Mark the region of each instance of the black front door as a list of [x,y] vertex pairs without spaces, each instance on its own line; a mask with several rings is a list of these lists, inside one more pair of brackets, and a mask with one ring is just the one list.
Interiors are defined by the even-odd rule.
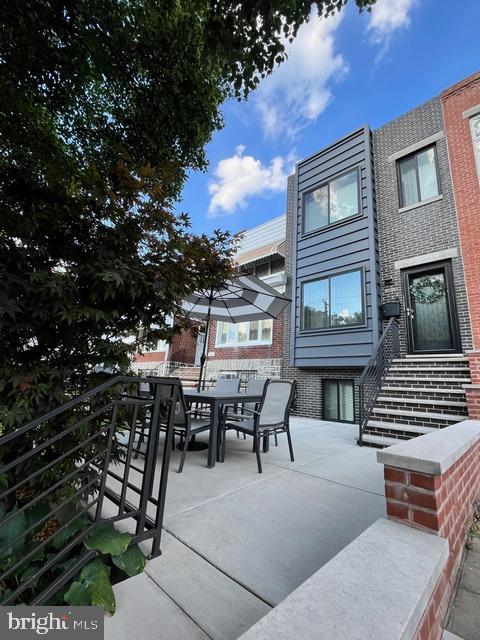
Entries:
[[403,277],[405,299],[408,348],[410,353],[427,353],[458,352],[460,348],[458,326],[450,262],[446,262],[435,266],[410,269],[404,272]]

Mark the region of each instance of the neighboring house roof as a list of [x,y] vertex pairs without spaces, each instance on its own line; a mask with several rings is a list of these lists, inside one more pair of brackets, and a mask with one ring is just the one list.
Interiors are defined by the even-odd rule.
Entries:
[[282,215],[243,232],[239,249],[235,258],[237,264],[242,265],[257,261],[273,255],[285,256],[286,222],[286,216]]
[[285,240],[270,243],[247,252],[237,254],[235,260],[237,264],[244,265],[274,255],[279,255],[284,256],[285,244]]

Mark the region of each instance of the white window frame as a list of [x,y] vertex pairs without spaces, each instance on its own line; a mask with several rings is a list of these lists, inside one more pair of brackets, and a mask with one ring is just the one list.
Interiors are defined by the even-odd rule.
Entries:
[[[222,321],[217,321],[216,332],[216,348],[236,348],[258,346],[267,346],[272,344],[273,336],[273,321],[269,319],[267,320],[259,320],[258,335],[261,336],[263,332],[263,323],[267,322],[271,323],[270,340],[261,340],[263,339],[240,341],[236,340],[231,342],[221,342],[221,333]],[[238,337],[238,326],[240,323],[235,324],[226,322],[226,324],[236,328]]]
[[477,175],[480,183],[480,149],[477,149],[475,143],[480,141],[480,136],[475,137],[474,132],[474,122],[480,121],[480,113],[478,113],[470,118],[470,127],[473,146],[474,156],[476,164],[477,171]]

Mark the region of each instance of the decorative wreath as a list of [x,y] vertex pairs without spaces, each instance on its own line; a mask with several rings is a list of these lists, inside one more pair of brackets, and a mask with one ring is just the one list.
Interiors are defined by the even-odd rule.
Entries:
[[410,293],[416,303],[422,303],[431,304],[440,300],[445,294],[445,282],[436,278],[435,275],[425,275],[416,280],[414,284],[410,285]]

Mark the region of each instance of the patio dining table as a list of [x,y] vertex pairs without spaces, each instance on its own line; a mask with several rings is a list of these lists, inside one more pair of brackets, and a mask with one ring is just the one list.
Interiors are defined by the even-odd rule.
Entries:
[[210,409],[210,427],[208,449],[208,459],[207,466],[212,469],[215,465],[215,461],[219,461],[217,451],[220,417],[221,409],[226,405],[232,405],[246,403],[260,403],[263,394],[256,394],[236,392],[219,392],[214,389],[198,391],[197,390],[184,388],[184,395],[186,402],[191,405],[196,402],[209,405]]

